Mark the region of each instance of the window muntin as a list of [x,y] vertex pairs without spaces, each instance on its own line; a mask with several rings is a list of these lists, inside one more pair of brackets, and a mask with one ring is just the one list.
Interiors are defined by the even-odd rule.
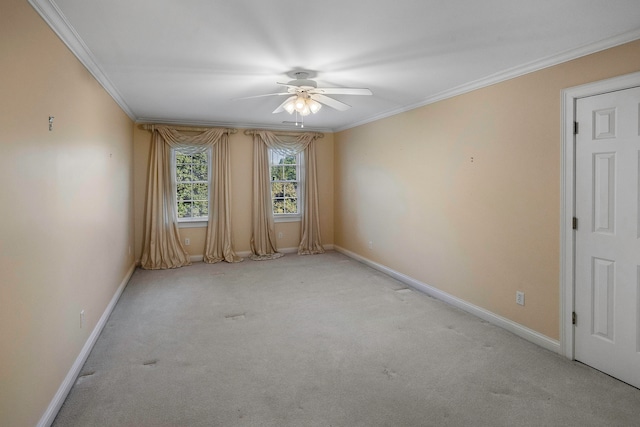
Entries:
[[209,156],[208,152],[189,154],[176,150],[174,152],[176,179],[176,193],[178,217],[178,221],[208,221],[209,207]]
[[274,217],[278,218],[299,216],[301,212],[300,210],[301,168],[301,154],[289,155],[284,155],[273,150],[269,150],[271,188],[272,206]]

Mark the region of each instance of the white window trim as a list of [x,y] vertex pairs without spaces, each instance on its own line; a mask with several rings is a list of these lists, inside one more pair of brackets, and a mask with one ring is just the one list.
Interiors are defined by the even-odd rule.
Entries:
[[296,214],[274,214],[274,222],[277,223],[296,222],[300,222],[302,219],[302,215],[303,214],[300,213]]
[[178,220],[178,228],[202,228],[207,227],[208,223],[208,219],[202,220],[204,219],[184,219],[184,218]]
[[[192,218],[177,218],[178,228],[200,228],[208,226],[209,217],[205,218],[204,217]],[[171,166],[172,182],[173,186],[172,190],[176,197],[175,201],[176,205],[175,207],[177,213],[177,176],[176,153],[179,149],[171,148]],[[208,198],[209,216],[211,212],[211,202],[210,198],[211,190],[211,161],[212,151],[210,148],[206,150],[207,155],[208,169],[207,167],[208,175],[207,179],[208,183],[209,193]]]
[[[304,186],[305,164],[304,152],[300,151],[297,155],[298,177],[298,213],[294,214],[279,214],[273,213],[273,218],[275,223],[300,222],[302,219],[304,204]],[[269,171],[271,167],[271,149],[269,149]],[[269,178],[270,185],[271,187],[271,181]],[[273,211],[273,204],[272,206],[272,213]]]

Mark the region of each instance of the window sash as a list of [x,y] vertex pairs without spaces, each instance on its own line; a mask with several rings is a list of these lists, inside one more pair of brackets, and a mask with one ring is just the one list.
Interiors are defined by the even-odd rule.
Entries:
[[[172,173],[174,189],[174,193],[176,197],[176,210],[178,214],[178,222],[204,222],[208,221],[210,209],[209,202],[211,175],[211,150],[207,150],[203,153],[186,153],[178,149],[172,149]],[[198,156],[203,154],[207,157],[203,164],[193,159],[194,156]],[[189,166],[190,171],[185,174],[179,174],[179,168]],[[202,166],[206,167],[206,179],[204,175]]]
[[[272,211],[275,219],[296,218],[300,218],[302,205],[301,201],[302,195],[302,184],[301,180],[302,172],[302,154],[290,155],[285,156],[269,149],[270,189],[271,193]],[[286,161],[291,161],[293,157],[293,163],[283,163]],[[295,212],[291,212],[293,206],[295,206]],[[295,176],[290,175],[295,170]],[[283,186],[276,190],[277,186]],[[293,192],[291,192],[291,186],[293,186]]]

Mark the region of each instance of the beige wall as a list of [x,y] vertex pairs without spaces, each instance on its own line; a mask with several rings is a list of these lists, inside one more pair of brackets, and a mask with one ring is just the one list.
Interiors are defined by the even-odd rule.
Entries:
[[[133,242],[132,170],[132,122],[24,0],[4,0],[0,14],[0,174],[0,374],[0,426],[34,426],[41,418],[108,304],[133,264],[129,249]],[[80,312],[85,309],[87,326],[80,330]],[[48,115],[55,116],[53,132],[48,131]]]
[[[231,134],[229,138],[231,159],[232,239],[235,252],[250,252],[251,221],[253,141],[251,136],[245,135],[241,128],[236,134]],[[333,168],[334,150],[333,134],[325,134],[324,138],[317,140],[317,152],[321,230],[323,244],[333,244]],[[135,207],[135,253],[137,261],[141,258],[148,165],[151,134],[137,126],[134,131]],[[297,248],[300,238],[300,222],[289,222],[287,223],[276,223],[276,236],[282,232],[282,238],[277,240],[278,249]],[[188,237],[191,244],[185,247],[192,256],[203,256],[206,228],[182,228],[180,232],[182,241]]]
[[[561,102],[561,89],[640,70],[640,40],[585,57],[336,134],[335,141],[335,244],[555,339],[559,338],[559,313]],[[526,292],[526,305],[522,307],[515,304],[516,289]]]

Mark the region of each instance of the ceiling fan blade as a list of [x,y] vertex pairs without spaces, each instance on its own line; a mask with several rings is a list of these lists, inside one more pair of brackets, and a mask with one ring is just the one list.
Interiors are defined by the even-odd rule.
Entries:
[[315,88],[317,89],[310,90],[309,93],[324,94],[335,94],[356,95],[372,95],[371,89],[363,88]]
[[277,107],[272,113],[272,114],[279,113],[283,111],[285,111],[284,106],[287,102],[296,98],[296,96],[292,96],[288,98]]
[[251,99],[265,97],[269,96],[273,96],[290,95],[290,93],[289,92],[286,92],[282,93],[273,93],[260,95],[237,98],[232,99],[234,100],[238,100]]
[[296,89],[300,88],[300,86],[292,85],[288,83],[276,82],[276,84],[287,87],[291,88],[295,88]]
[[314,93],[315,94],[310,94],[310,98],[321,103],[340,111],[345,111],[352,107],[351,106],[342,102],[329,97],[322,94]]

